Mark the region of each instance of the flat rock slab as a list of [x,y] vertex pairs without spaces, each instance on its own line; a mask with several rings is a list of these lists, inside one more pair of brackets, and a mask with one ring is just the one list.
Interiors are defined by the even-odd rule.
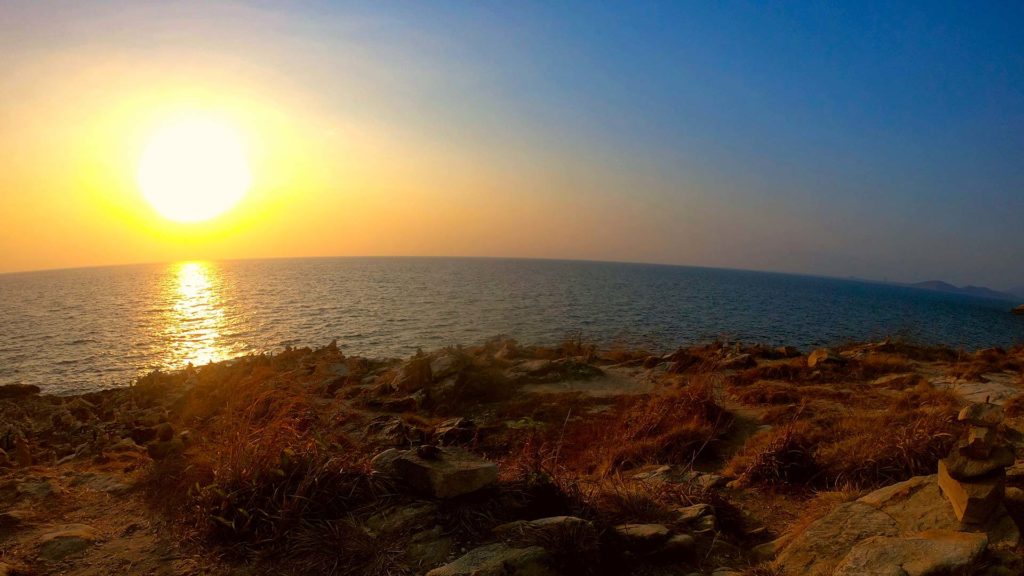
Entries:
[[450,564],[429,571],[426,576],[557,576],[557,573],[546,565],[547,554],[544,549],[538,546],[532,546],[524,548],[515,548],[500,543],[480,547],[470,551]]
[[90,526],[82,524],[71,524],[60,527],[56,530],[42,535],[39,539],[39,554],[42,559],[52,562],[57,562],[68,556],[81,552],[94,543],[98,538],[98,534],[95,529]]
[[952,573],[970,567],[987,547],[987,537],[983,534],[948,531],[931,531],[899,537],[876,536],[868,538],[854,546],[836,568],[833,576],[927,576]]
[[898,526],[892,517],[873,506],[862,502],[848,502],[840,505],[825,516],[811,524],[778,555],[778,563],[787,573],[811,576],[831,576],[836,566],[849,552],[853,546],[868,538],[876,536],[895,536],[899,534]]
[[643,546],[655,546],[667,540],[671,531],[667,526],[660,524],[622,524],[614,527],[613,530],[617,536],[626,541],[632,545]]
[[[939,489],[937,475],[917,477],[876,490],[853,502],[840,505],[827,515],[811,524],[801,533],[795,536],[778,554],[778,562],[788,573],[805,575],[860,574],[933,574],[922,567],[923,572],[913,572],[905,565],[902,572],[867,569],[869,559],[879,566],[887,547],[901,551],[909,559],[927,544],[919,540],[932,538],[939,549],[960,550],[974,550],[970,547],[983,541],[982,550],[997,551],[1014,550],[1020,541],[1020,534],[1013,520],[1002,506],[996,509],[987,523],[980,525],[965,525],[958,520],[951,505]],[[870,540],[877,543],[868,545],[850,559],[844,573],[837,571],[857,547]],[[916,570],[919,565],[908,560],[908,566]]]
[[392,477],[413,491],[423,495],[438,498],[451,498],[475,492],[493,484],[497,481],[498,471],[496,465],[469,452],[458,448],[432,448],[429,453],[423,454],[416,450],[388,450],[376,456],[372,462],[374,470]]
[[987,382],[957,380],[953,378],[937,378],[930,381],[937,388],[948,388],[954,391],[968,402],[975,403],[983,403],[987,401],[1001,406],[1008,399],[1024,392],[1018,381],[1020,375],[1003,373],[987,373],[983,375]]
[[590,521],[571,516],[555,516],[528,521],[524,520],[516,521],[500,525],[494,528],[493,532],[497,537],[505,540],[526,541],[539,544],[544,541],[557,541],[558,537],[570,541],[592,541],[596,546],[598,535],[593,525]]

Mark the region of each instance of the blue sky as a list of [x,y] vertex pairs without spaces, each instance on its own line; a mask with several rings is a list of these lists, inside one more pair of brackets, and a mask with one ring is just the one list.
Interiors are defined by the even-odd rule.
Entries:
[[[935,278],[1007,288],[1024,282],[1024,3],[872,2],[816,3],[694,2],[239,3],[139,7],[109,2],[59,9],[34,3],[10,7],[13,18],[0,26],[10,62],[30,69],[41,51],[90,49],[102,44],[145,65],[166,50],[202,49],[210,61],[221,59],[301,95],[303,106],[328,117],[356,118],[382,126],[394,136],[444,148],[498,174],[522,172],[525,184],[491,192],[499,206],[522,199],[544,213],[580,205],[578,229],[536,228],[550,243],[517,244],[514,234],[486,245],[494,256],[578,257],[709,265],[909,281]],[[427,252],[471,255],[481,239],[468,235]]]

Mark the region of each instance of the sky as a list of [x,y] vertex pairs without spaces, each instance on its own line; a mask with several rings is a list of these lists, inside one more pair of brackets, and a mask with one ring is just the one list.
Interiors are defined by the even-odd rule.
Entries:
[[[28,2],[0,1],[0,262],[0,272],[189,259],[388,255],[533,257],[674,263],[906,281],[937,279],[1007,288],[1024,284],[1024,3],[906,2],[771,3],[739,2],[258,2],[250,3]],[[137,168],[148,139],[168,118],[195,112],[220,117],[242,136],[252,173],[251,188],[235,208],[206,222],[176,223],[161,216],[139,191]]]

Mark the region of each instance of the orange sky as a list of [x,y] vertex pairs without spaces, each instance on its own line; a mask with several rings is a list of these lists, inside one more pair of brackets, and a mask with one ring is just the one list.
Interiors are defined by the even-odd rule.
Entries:
[[[864,36],[829,12],[730,14],[673,5],[615,13],[546,5],[513,8],[458,3],[439,6],[301,3],[258,5],[236,2],[127,3],[112,0],[80,3],[20,2],[5,4],[0,29],[0,272],[50,268],[177,260],[317,256],[428,255],[570,258],[675,263],[907,280],[940,278],[959,283],[1020,284],[1018,156],[1012,124],[1016,76],[991,45],[986,21],[971,29],[992,73],[975,81],[982,96],[934,88],[911,99],[913,74],[980,74],[973,55],[925,34],[909,48]],[[191,111],[218,116],[238,129],[249,153],[253,188],[234,209],[205,223],[182,225],[163,218],[143,199],[135,179],[146,141],[167,118]],[[818,50],[821,38],[768,34],[793,29],[788,18],[804,18],[850,32],[852,47],[834,53]],[[720,20],[770,35],[759,44],[751,34],[713,24]],[[911,48],[932,51],[926,63]]]
[[[610,157],[584,142],[547,142],[527,125],[511,125],[501,134],[477,132],[477,126],[438,125],[440,115],[458,113],[424,93],[425,107],[441,108],[439,114],[410,117],[400,98],[425,84],[474,81],[474,72],[405,53],[373,53],[372,48],[353,42],[347,57],[306,63],[311,47],[282,34],[251,43],[241,31],[236,37],[208,36],[207,24],[188,21],[207,45],[170,41],[147,50],[124,51],[118,48],[146,33],[100,35],[82,44],[21,47],[0,84],[4,94],[0,114],[4,135],[0,143],[0,271],[171,260],[336,255],[450,255],[672,260],[680,255],[650,248],[671,233],[673,247],[687,238],[686,212],[651,203],[649,191],[679,187],[649,162]],[[238,207],[206,223],[180,225],[164,219],[142,199],[134,174],[147,137],[164,117],[191,110],[222,117],[240,129],[249,149],[254,185]],[[325,75],[313,85],[281,73],[302,62]],[[241,8],[250,31],[261,30],[269,16]],[[323,93],[337,89],[351,100],[347,106],[328,102]],[[278,62],[261,67],[264,57]],[[643,199],[631,191],[643,188]]]

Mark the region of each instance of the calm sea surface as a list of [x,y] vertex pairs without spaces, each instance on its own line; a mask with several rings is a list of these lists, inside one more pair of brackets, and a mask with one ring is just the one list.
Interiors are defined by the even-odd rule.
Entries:
[[608,263],[477,259],[385,259],[381,258],[202,262],[68,270],[0,275],[0,384],[30,383],[59,394],[127,384],[135,377],[156,367],[168,369],[295,345],[323,345],[335,338],[348,353],[372,356],[406,356],[416,351],[454,343],[473,344],[503,332],[525,343],[555,343],[576,330],[598,343],[645,346],[657,351],[720,337],[806,348],[895,335],[967,348],[1024,343],[1024,318],[1008,313],[1012,303],[844,280],[703,268]]

